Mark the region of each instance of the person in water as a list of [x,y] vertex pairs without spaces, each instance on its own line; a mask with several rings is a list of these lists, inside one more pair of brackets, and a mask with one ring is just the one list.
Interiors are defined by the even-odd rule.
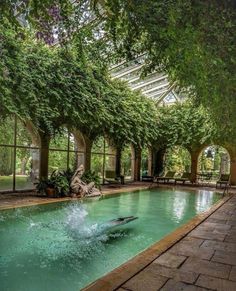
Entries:
[[91,182],[88,184],[81,180],[81,178],[84,172],[84,166],[81,164],[77,169],[74,174],[71,180],[71,185],[70,183],[71,190],[74,195],[82,197],[86,196],[97,195],[101,195],[100,191],[96,188],[95,187],[94,182]]

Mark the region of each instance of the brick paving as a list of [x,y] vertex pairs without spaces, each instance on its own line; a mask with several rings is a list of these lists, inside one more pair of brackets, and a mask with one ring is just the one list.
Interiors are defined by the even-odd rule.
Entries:
[[230,199],[203,222],[182,239],[140,272],[134,276],[116,290],[145,291],[159,290],[164,291],[186,290],[193,291],[209,290],[232,291],[236,291],[236,195]]

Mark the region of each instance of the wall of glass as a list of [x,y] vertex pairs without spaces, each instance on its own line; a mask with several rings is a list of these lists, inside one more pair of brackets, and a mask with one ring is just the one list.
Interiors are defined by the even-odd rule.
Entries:
[[142,149],[141,159],[141,163],[140,174],[142,176],[148,175],[148,163],[149,155],[148,148],[143,148],[145,149]]
[[92,148],[91,163],[91,170],[98,174],[101,180],[101,183],[104,183],[104,180],[107,176],[107,171],[115,171],[116,163],[116,154],[114,149],[105,138],[101,137],[95,141]]
[[122,152],[121,159],[121,173],[125,178],[125,180],[132,180],[132,166],[133,158],[132,153],[131,146],[126,146]]
[[[40,140],[33,128],[30,124],[25,124],[14,116],[5,119],[0,125],[0,192],[24,190],[31,190],[35,188],[35,182],[39,179],[40,156]],[[58,134],[51,139],[49,147],[49,175],[55,170],[65,170],[69,168],[75,170],[80,164],[84,164],[85,160],[85,145],[81,134],[68,132],[67,128],[62,128],[59,134]],[[104,138],[99,138],[94,144],[92,150],[91,165],[91,169],[101,176],[101,182],[103,182],[106,174],[106,170],[115,171],[116,154],[113,148]]]
[[18,119],[14,116],[5,119],[0,125],[0,191],[28,190],[32,189],[36,186],[34,184],[38,178],[39,172],[39,140],[36,133],[35,133],[30,125],[25,124]]
[[80,146],[83,142],[81,136],[79,137],[69,132],[67,128],[62,128],[60,132],[51,139],[49,149],[49,175],[56,170],[64,170],[71,169],[73,172],[80,164],[84,164],[85,155],[85,151],[84,147]]

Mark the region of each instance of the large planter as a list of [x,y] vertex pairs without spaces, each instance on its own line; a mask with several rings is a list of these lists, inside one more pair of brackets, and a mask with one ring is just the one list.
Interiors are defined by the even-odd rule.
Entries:
[[46,192],[47,196],[51,198],[54,197],[55,197],[55,188],[48,188],[50,187],[46,188]]

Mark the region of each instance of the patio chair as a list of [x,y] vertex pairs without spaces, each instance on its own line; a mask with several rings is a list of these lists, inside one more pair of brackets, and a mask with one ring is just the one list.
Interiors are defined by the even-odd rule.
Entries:
[[185,182],[189,181],[190,182],[191,177],[191,173],[185,172],[184,172],[181,177],[177,178],[175,178],[175,184],[177,184],[177,182],[183,182],[181,183],[185,184]]
[[171,180],[175,180],[175,179],[174,177],[176,172],[172,171],[168,171],[164,176],[159,177],[155,177],[154,180],[155,182],[160,183],[158,182],[163,181],[165,183],[167,183]]
[[219,179],[216,183],[216,188],[217,188],[218,184],[220,189],[223,184],[225,187],[230,186],[230,174],[221,174]]
[[153,176],[145,175],[142,176],[142,181],[145,182],[153,182],[154,178]]
[[105,179],[104,179],[107,184],[124,184],[124,176],[120,175],[121,176],[117,176],[115,171],[108,170],[106,171],[105,172]]

